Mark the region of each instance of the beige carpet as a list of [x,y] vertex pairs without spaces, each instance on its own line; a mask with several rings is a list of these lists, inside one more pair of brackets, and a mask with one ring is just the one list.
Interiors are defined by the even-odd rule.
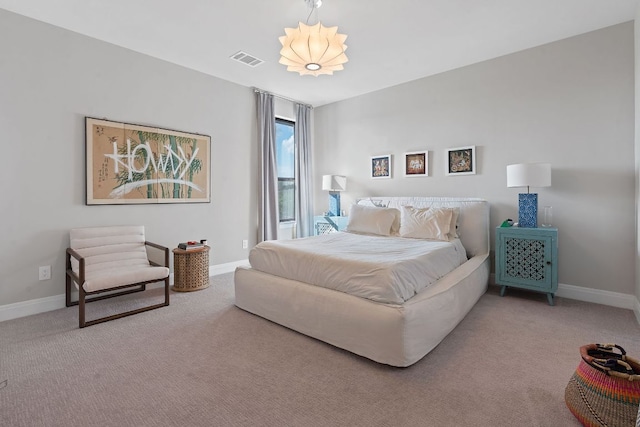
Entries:
[[[617,342],[632,355],[640,357],[640,329],[631,311],[559,298],[555,307],[548,306],[544,295],[510,290],[503,299],[492,287],[454,331],[438,347],[415,365],[404,369],[380,365],[282,327],[235,308],[231,273],[212,278],[211,288],[191,293],[172,293],[171,306],[83,329],[77,329],[77,306],[0,323],[0,426],[546,426],[579,426],[564,404],[564,389],[579,361],[578,346],[592,342]],[[89,304],[91,319],[107,302]],[[124,305],[135,304],[132,297]]]

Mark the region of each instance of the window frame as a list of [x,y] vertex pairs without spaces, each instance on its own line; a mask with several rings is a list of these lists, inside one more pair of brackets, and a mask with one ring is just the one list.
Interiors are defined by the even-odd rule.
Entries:
[[[295,223],[296,221],[295,193],[297,186],[295,175],[295,164],[296,160],[295,155],[295,150],[297,150],[297,141],[295,141],[295,128],[296,124],[294,120],[284,118],[280,117],[275,117],[275,123],[276,127],[278,124],[282,125],[291,126],[293,131],[294,139],[294,153],[293,157],[294,171],[294,175],[292,178],[284,177],[277,176],[278,184],[278,203],[280,203],[280,183],[286,181],[292,181],[294,194],[293,201],[293,216],[290,218],[282,218],[282,209],[279,210],[278,220],[279,224],[288,224]],[[276,156],[276,171],[278,167],[277,155]],[[279,145],[279,140],[275,142]],[[276,150],[278,149],[276,146]]]

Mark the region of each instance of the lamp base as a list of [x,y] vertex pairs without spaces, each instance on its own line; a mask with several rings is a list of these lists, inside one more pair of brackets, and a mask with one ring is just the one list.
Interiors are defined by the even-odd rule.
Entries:
[[338,192],[330,191],[329,194],[329,211],[328,216],[340,216],[340,193]]
[[537,217],[538,197],[538,193],[519,193],[519,215],[518,226],[525,228],[537,228]]

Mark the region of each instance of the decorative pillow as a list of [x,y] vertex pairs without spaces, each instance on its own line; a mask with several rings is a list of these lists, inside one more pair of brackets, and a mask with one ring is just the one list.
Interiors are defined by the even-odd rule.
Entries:
[[[359,205],[373,207],[378,207],[387,208],[390,201],[385,201],[381,199],[376,199],[369,197],[370,198],[362,199],[358,200],[357,204]],[[396,218],[393,223],[391,229],[391,235],[398,235],[400,226],[400,222],[401,218],[400,211],[394,208],[396,214]]]
[[453,208],[445,208],[447,209],[451,209],[452,211],[452,217],[450,225],[449,235],[451,238],[455,238],[459,237],[458,233],[457,232],[457,223],[460,211],[460,207],[457,207]]
[[401,213],[400,237],[404,237],[448,241],[453,212],[452,209],[444,208],[425,208],[419,209],[408,206],[403,206]]
[[351,206],[348,223],[346,231],[351,232],[389,236],[391,233],[392,226],[398,214],[398,210],[391,208],[384,208],[365,206],[359,204],[355,204]]
[[400,226],[401,222],[401,212],[397,209],[393,209],[395,212],[395,218],[392,224],[391,229],[391,234],[396,236],[399,235]]
[[[452,214],[451,221],[448,234],[450,239],[453,238],[459,238],[457,223],[459,217],[460,209],[459,207],[450,208],[443,207],[439,208],[440,209],[447,210],[451,210]],[[427,210],[430,209],[429,207],[421,209]]]

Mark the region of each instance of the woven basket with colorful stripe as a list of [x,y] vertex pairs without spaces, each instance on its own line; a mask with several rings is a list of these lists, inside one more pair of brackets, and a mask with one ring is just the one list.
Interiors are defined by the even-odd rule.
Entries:
[[614,344],[589,344],[580,348],[582,360],[570,380],[565,390],[565,401],[568,408],[579,421],[585,426],[632,427],[636,425],[640,403],[640,361],[627,356],[623,348]]

